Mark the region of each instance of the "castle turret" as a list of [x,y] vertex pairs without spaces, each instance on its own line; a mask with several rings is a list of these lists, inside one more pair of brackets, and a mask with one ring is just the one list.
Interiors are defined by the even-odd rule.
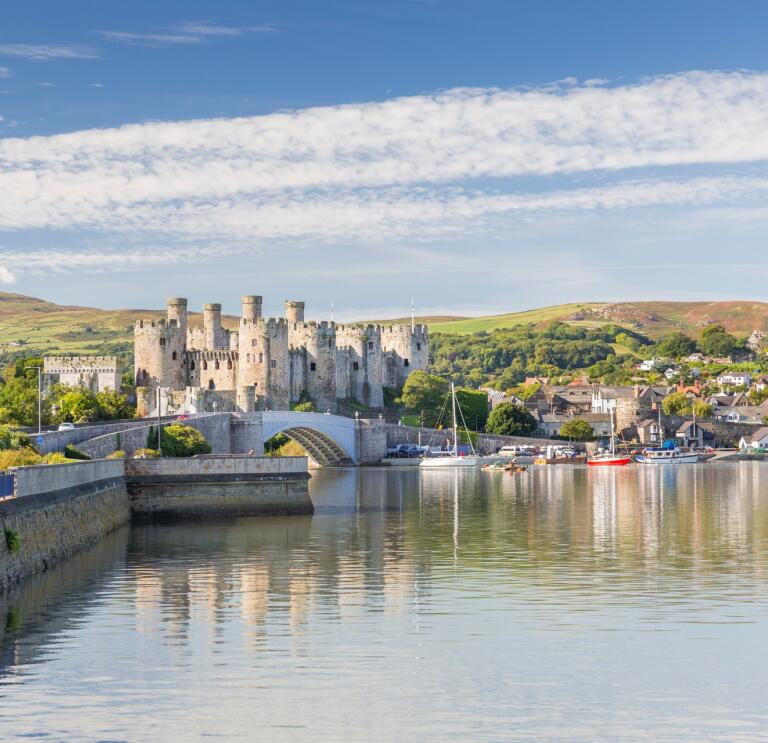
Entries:
[[304,321],[305,301],[285,300],[285,317],[289,324]]
[[239,340],[239,371],[238,380],[240,386],[254,387],[260,408],[283,409],[289,408],[290,368],[288,333],[288,325],[284,319],[266,318],[259,317],[252,320],[241,319],[238,336]]
[[262,313],[262,297],[258,295],[246,295],[241,298],[242,308],[242,318],[246,320],[254,320],[261,317]]
[[[321,412],[329,410],[335,413],[337,396],[336,379],[337,350],[336,345],[336,327],[334,323],[312,321],[289,324],[289,339],[292,352],[297,353],[302,350],[301,355],[295,357],[294,373],[301,381],[302,390]],[[300,374],[296,375],[298,362],[301,366]],[[294,399],[299,399],[299,396],[294,389]]]
[[373,325],[365,326],[336,326],[337,344],[340,348],[346,348],[345,361],[348,357],[349,371],[349,393],[356,401],[371,407],[383,407],[381,326]]
[[381,337],[382,350],[391,357],[395,364],[396,374],[395,386],[401,386],[412,370],[426,370],[428,363],[428,333],[426,325],[417,324],[415,325],[402,325],[386,326],[382,328]]
[[[147,388],[147,392],[142,399],[146,399],[150,407],[154,404],[154,393],[157,387],[174,390],[183,390],[186,384],[183,366],[183,361],[186,338],[182,333],[177,320],[140,321],[136,323],[134,330],[135,371],[135,382],[137,387]],[[144,406],[140,406],[139,415],[146,415],[150,410],[143,410]]]
[[224,333],[221,324],[221,305],[217,303],[211,303],[203,305],[203,318],[205,342],[206,350],[215,350],[228,347],[228,340],[225,340]]
[[188,300],[185,298],[178,297],[167,299],[167,317],[168,321],[175,321],[179,327],[182,337],[186,337],[187,329],[187,314]]

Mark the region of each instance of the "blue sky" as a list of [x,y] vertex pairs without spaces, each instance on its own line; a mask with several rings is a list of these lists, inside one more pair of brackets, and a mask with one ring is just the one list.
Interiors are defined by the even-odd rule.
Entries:
[[420,312],[486,313],[578,300],[767,298],[768,68],[765,47],[767,2],[491,2],[458,0],[367,2],[49,2],[5,6],[0,33],[0,274],[2,288],[69,303],[109,306],[160,306],[166,295],[188,295],[193,304],[216,300],[234,312],[240,293],[263,293],[267,310],[278,311],[284,297],[307,299],[310,316],[326,317],[332,299],[341,318],[405,314],[412,295]]

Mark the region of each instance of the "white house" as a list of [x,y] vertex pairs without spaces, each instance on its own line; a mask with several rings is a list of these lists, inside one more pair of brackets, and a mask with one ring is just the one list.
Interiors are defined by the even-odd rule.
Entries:
[[641,371],[653,371],[656,366],[661,359],[659,357],[655,357],[647,360],[642,360],[638,365],[637,363],[636,368]]
[[740,386],[749,387],[752,379],[751,374],[747,372],[726,372],[716,378],[717,383],[722,387],[731,387]]
[[739,446],[740,449],[755,448],[764,448],[768,449],[768,426],[758,429],[753,433],[740,439]]

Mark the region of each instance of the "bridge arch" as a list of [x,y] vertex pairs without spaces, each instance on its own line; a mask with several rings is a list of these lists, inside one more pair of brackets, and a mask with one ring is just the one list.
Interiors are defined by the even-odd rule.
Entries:
[[358,463],[359,457],[355,422],[351,419],[339,416],[316,413],[302,413],[287,411],[265,411],[262,420],[262,435],[264,443],[277,434],[285,434],[301,445],[312,459],[322,466],[329,466]]

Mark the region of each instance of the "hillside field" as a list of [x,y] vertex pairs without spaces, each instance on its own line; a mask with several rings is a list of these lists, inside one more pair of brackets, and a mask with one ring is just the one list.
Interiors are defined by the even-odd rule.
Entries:
[[[655,339],[677,329],[696,337],[709,322],[722,323],[730,333],[745,336],[756,328],[768,331],[768,303],[746,301],[724,301],[720,302],[649,302],[603,303],[590,302],[559,305],[500,315],[481,317],[423,317],[416,320],[428,324],[432,332],[465,334],[531,323],[540,327],[553,320],[592,327],[613,323],[636,330]],[[131,351],[133,326],[138,319],[151,317],[160,318],[166,314],[164,310],[125,309],[107,310],[78,306],[64,306],[20,294],[0,293],[0,352],[30,351],[48,354],[77,354],[126,353]],[[232,316],[223,316],[225,327],[237,328],[238,319]],[[190,325],[201,325],[201,313],[190,313]],[[399,318],[382,322],[410,322],[410,318]]]

